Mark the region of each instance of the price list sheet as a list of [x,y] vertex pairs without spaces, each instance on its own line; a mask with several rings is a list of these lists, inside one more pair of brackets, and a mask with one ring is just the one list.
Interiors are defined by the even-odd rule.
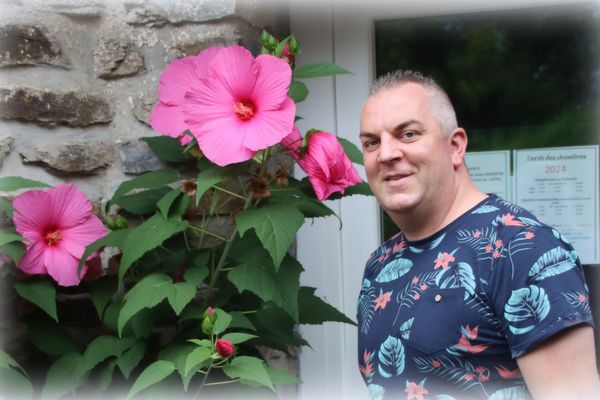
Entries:
[[485,193],[493,193],[507,200],[511,201],[510,184],[510,151],[504,151],[466,152],[465,157],[466,164],[471,178],[479,190]]
[[542,221],[554,227],[572,243],[579,254],[582,264],[600,264],[599,249],[600,245],[599,230],[599,173],[598,158],[599,146],[589,146],[565,147],[533,149],[514,150],[513,157],[514,189],[514,200],[516,204],[532,212]]

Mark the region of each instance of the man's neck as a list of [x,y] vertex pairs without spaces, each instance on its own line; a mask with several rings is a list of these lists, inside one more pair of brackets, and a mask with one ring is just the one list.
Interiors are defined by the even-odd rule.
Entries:
[[470,179],[465,179],[461,184],[448,190],[444,194],[440,193],[439,199],[453,199],[449,202],[441,200],[436,204],[433,204],[428,207],[418,207],[405,214],[397,215],[392,218],[396,224],[401,230],[406,238],[410,241],[420,240],[429,237],[447,226],[483,200],[489,196],[477,189]]

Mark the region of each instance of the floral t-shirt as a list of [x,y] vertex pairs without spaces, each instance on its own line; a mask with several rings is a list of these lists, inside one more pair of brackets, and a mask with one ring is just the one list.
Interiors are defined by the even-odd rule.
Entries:
[[358,344],[359,368],[373,399],[503,399],[528,398],[528,393],[515,359],[558,332],[581,323],[593,324],[583,272],[577,254],[564,236],[538,220],[530,213],[492,194],[441,231],[423,240],[410,242],[400,233],[387,241],[372,254],[367,262],[358,303]]

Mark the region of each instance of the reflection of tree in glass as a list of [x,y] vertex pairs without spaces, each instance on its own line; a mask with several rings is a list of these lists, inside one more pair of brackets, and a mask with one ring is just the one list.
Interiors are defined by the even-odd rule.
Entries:
[[378,75],[400,68],[419,70],[434,77],[448,92],[455,103],[459,123],[470,132],[470,150],[483,150],[589,144],[598,143],[598,112],[600,105],[600,9],[597,4],[581,4],[576,6],[540,7],[532,9],[377,22],[376,27],[376,59]]

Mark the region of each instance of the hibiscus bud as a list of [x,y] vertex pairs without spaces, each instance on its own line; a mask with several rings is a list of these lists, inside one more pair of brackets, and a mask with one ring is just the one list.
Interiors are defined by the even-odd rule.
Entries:
[[104,225],[112,231],[123,229],[126,229],[128,226],[128,221],[123,216],[116,214],[114,215],[110,215],[104,216]]
[[228,340],[222,339],[218,339],[215,343],[215,349],[218,354],[224,358],[228,358],[232,355],[234,351],[234,347],[232,342]]
[[295,37],[295,36],[292,35],[288,43],[289,43],[289,46],[293,55],[295,55],[299,53],[299,48],[298,43]]
[[266,48],[270,54],[270,51],[274,49],[277,45],[277,40],[270,34],[267,31],[263,30],[261,34],[261,43],[262,47]]
[[289,42],[284,44],[284,46],[281,53],[281,59],[282,59],[288,63],[291,67],[293,67],[295,62],[295,57],[290,47]]
[[268,44],[269,37],[271,36],[266,30],[262,30],[260,38],[261,38],[261,43],[264,47],[267,43]]
[[202,320],[201,327],[202,331],[207,335],[211,335],[213,331],[214,323],[210,318],[206,318]]
[[214,332],[213,331],[214,324],[217,318],[217,316],[213,308],[209,307],[204,311],[203,315],[203,319],[201,325],[202,330],[206,335],[210,335]]
[[306,134],[307,147],[306,152],[302,158],[298,160],[298,164],[306,173],[312,185],[318,199],[322,201],[326,199],[334,192],[339,192],[343,194],[346,188],[358,184],[362,181],[358,173],[345,153],[344,149],[334,134],[312,130]]

